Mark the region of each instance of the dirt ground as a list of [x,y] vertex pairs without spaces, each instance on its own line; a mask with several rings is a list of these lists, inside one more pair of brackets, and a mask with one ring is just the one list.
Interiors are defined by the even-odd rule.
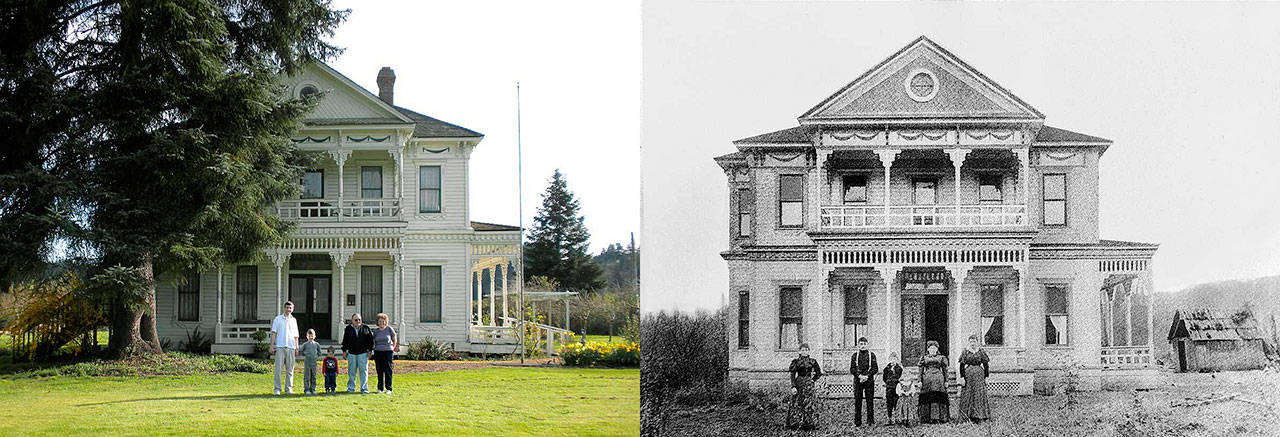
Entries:
[[[852,400],[823,400],[820,425],[815,431],[791,431],[784,428],[785,408],[755,408],[741,403],[692,408],[677,408],[670,413],[664,435],[699,435],[859,436],[863,435],[906,436],[1187,436],[1280,436],[1280,373],[1273,371],[1245,371],[1210,374],[1162,374],[1163,381],[1155,390],[1118,392],[1114,391],[1080,393],[1074,406],[1066,407],[1066,395],[992,398],[992,420],[979,424],[955,422],[935,425],[854,427]],[[877,418],[883,422],[883,399],[876,399]]]

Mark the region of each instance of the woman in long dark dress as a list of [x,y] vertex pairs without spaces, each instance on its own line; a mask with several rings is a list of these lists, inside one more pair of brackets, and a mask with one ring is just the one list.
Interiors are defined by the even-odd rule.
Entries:
[[978,346],[978,338],[976,334],[969,337],[969,345],[961,354],[959,358],[959,368],[963,386],[959,397],[958,412],[961,417],[975,422],[990,419],[989,395],[986,380],[989,375],[989,358],[985,351]]
[[949,399],[947,389],[947,368],[948,360],[946,356],[939,354],[939,346],[937,342],[931,340],[926,343],[926,355],[921,358],[919,364],[921,383],[918,412],[921,423],[939,423],[949,421]]
[[814,383],[821,375],[821,371],[817,361],[808,355],[808,344],[801,344],[798,357],[790,363],[789,372],[795,393],[792,398],[791,405],[787,413],[786,424],[787,428],[814,429],[817,420],[815,408],[816,398],[814,388]]

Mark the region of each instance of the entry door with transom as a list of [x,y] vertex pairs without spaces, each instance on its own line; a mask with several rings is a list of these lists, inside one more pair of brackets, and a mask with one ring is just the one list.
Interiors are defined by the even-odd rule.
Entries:
[[907,366],[915,365],[926,352],[926,341],[933,340],[939,343],[940,353],[945,355],[948,351],[948,318],[947,279],[945,271],[907,271],[902,274],[901,306],[902,340],[901,349],[902,363]]
[[324,339],[331,339],[331,279],[330,275],[290,275],[289,298],[294,304],[295,308],[294,315],[298,322],[300,342],[305,342],[306,329],[315,329],[317,340]]

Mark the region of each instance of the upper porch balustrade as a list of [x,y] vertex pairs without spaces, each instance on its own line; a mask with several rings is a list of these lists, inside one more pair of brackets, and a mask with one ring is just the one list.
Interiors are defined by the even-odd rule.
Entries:
[[840,205],[822,207],[821,218],[821,226],[827,230],[856,229],[882,227],[984,227],[1021,226],[1027,224],[1026,205],[996,204],[998,205],[917,205],[889,206],[887,210],[883,205],[854,206]]
[[323,199],[298,199],[279,202],[276,206],[276,213],[278,217],[309,222],[338,221],[371,221],[397,219],[402,216],[401,200],[394,198],[383,198],[379,199],[357,199],[353,200]]

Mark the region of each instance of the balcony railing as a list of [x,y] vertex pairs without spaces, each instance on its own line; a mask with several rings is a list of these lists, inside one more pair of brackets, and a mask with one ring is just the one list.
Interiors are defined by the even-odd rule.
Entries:
[[335,199],[299,199],[279,202],[276,207],[276,213],[280,218],[307,221],[379,220],[400,217],[402,212],[399,198],[382,198],[380,199],[360,199],[344,200],[340,203]]
[[1019,226],[1027,224],[1025,205],[892,205],[887,208],[881,205],[850,206],[846,205],[821,207],[821,226],[825,229],[855,229],[879,227],[976,227]]
[[1101,363],[1103,367],[1112,368],[1127,368],[1146,367],[1152,365],[1152,356],[1150,346],[1116,346],[1114,347],[1103,347],[1101,351]]

